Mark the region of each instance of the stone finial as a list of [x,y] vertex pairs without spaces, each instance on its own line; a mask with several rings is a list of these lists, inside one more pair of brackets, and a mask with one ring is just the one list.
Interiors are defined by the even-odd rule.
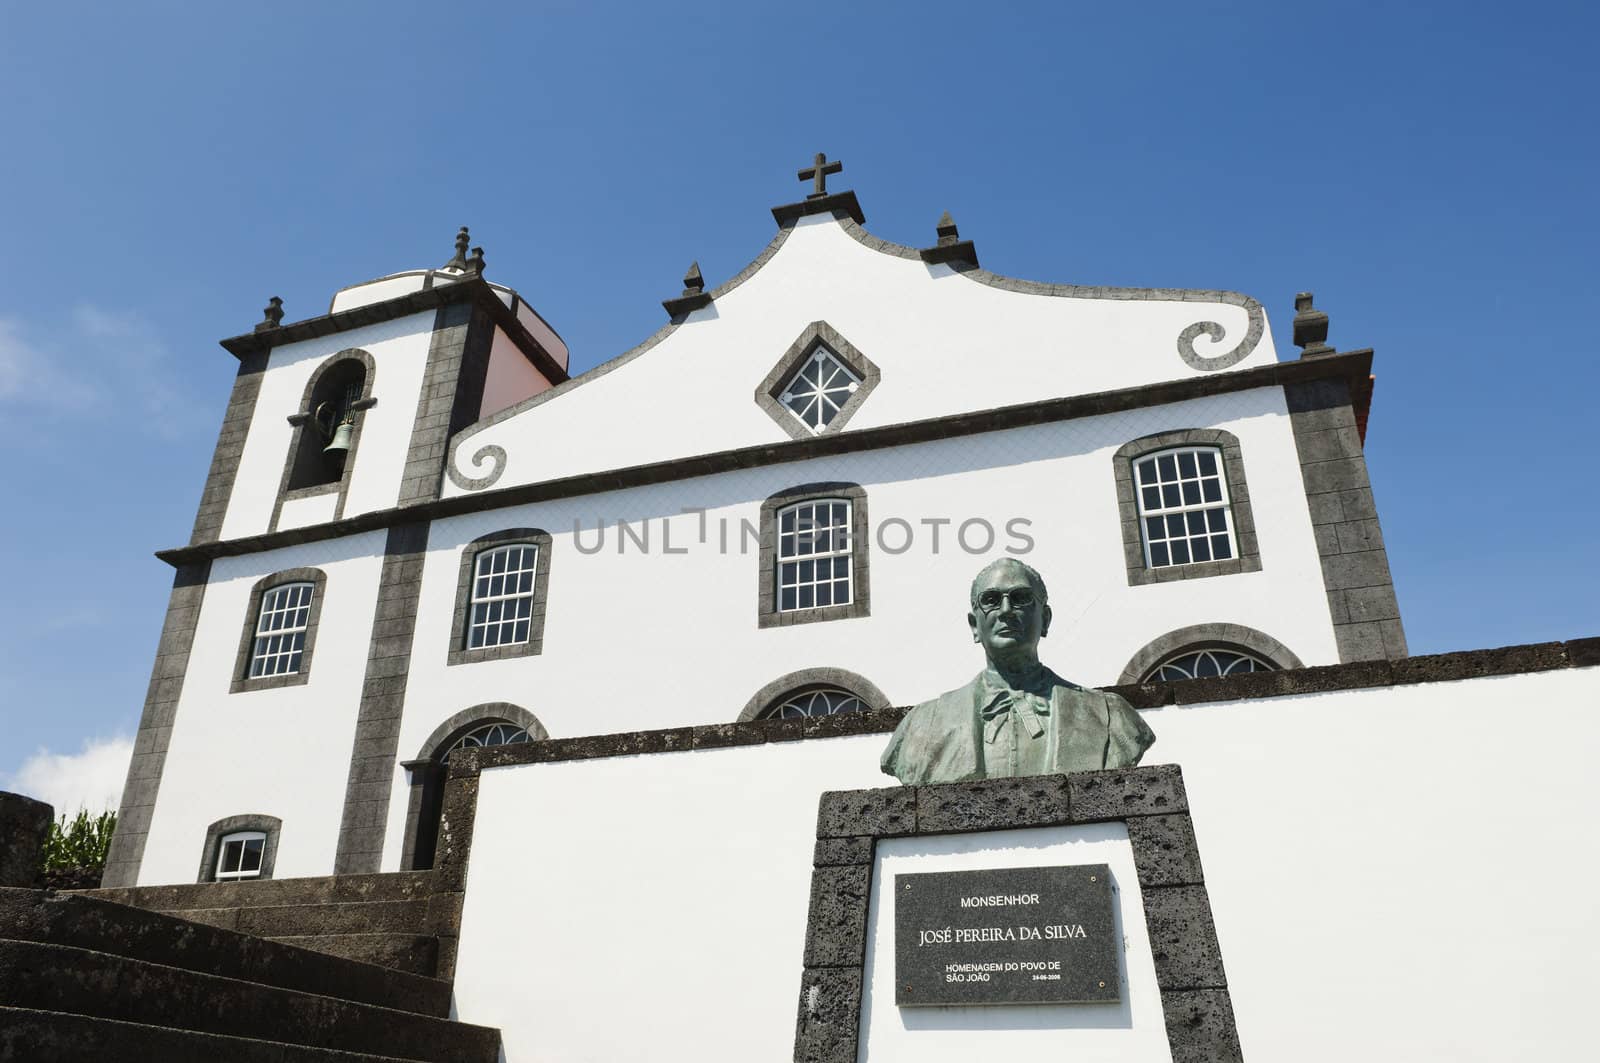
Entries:
[[920,257],[929,264],[954,262],[967,263],[975,267],[979,264],[975,248],[971,240],[961,240],[958,228],[949,211],[944,211],[936,224],[936,241],[933,246],[919,250]]
[[472,248],[472,256],[466,260],[466,270],[473,274],[482,276],[485,266],[485,262],[483,248],[481,246]]
[[274,296],[269,299],[269,305],[263,309],[264,320],[256,325],[254,331],[260,332],[278,328],[284,315],[282,307],[283,301],[280,297]]
[[1293,321],[1293,343],[1302,349],[1301,357],[1322,355],[1335,353],[1335,349],[1326,343],[1329,330],[1329,315],[1323,311],[1313,308],[1313,292],[1298,292],[1295,298],[1296,315]]
[[705,283],[697,261],[691,263],[683,278],[684,287],[681,295],[664,301],[662,305],[674,321],[680,320],[689,313],[712,303],[712,295],[704,290]]
[[466,256],[470,243],[469,228],[462,225],[455,239],[455,249],[454,256],[440,269],[466,271],[468,267]]
[[813,191],[807,195],[807,199],[817,199],[827,196],[826,177],[842,171],[842,162],[836,161],[829,162],[825,154],[819,152],[814,157],[814,162],[812,166],[798,171],[797,178],[802,181],[814,181]]

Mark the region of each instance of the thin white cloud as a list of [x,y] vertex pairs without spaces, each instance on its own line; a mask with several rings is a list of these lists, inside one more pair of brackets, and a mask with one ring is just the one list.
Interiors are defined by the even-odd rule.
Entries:
[[81,808],[93,814],[118,807],[133,748],[133,739],[123,736],[113,738],[86,740],[80,752],[73,754],[58,754],[42,748],[28,758],[6,782],[6,789],[51,804],[58,815],[73,815]]
[[138,315],[114,312],[89,304],[79,304],[67,320],[37,329],[17,317],[0,317],[0,405],[11,404],[59,414],[93,412],[96,416],[129,421],[128,426],[172,439],[197,425],[196,415],[177,388],[169,350],[153,328]]
[[44,364],[43,357],[22,337],[20,324],[13,318],[0,318],[0,400],[9,399],[19,395]]

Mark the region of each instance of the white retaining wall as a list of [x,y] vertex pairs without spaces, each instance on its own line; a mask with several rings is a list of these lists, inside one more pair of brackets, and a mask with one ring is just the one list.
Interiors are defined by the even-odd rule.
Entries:
[[[1600,669],[1587,669],[1163,709],[1145,714],[1158,736],[1147,763],[1181,763],[1246,1059],[1339,1063],[1352,1059],[1590,1060],[1590,1011],[1600,985],[1591,957],[1600,949],[1600,913],[1591,896],[1600,856],[1590,841],[1600,810],[1591,757],[1600,744]],[[482,778],[455,989],[460,1018],[503,1028],[507,1063],[551,1059],[580,1063],[669,1056],[713,1061],[784,1060],[791,1055],[819,792],[888,784],[875,765],[887,736],[857,737],[489,769]],[[981,1042],[985,1059],[1035,1058],[1045,1042],[1063,1058],[1166,1059],[1135,1026],[1121,1043],[1107,1031],[1030,1030],[996,1011]],[[881,1003],[870,1017],[874,1060],[940,1058],[941,1045],[973,1039],[914,1020]],[[1124,885],[1124,922],[1138,909]]]

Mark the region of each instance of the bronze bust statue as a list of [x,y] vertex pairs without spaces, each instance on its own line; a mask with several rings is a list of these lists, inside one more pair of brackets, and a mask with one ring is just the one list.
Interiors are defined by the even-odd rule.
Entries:
[[882,770],[908,785],[1121,768],[1135,765],[1156,737],[1130,704],[1118,695],[1081,687],[1058,676],[1038,660],[1038,641],[1047,634],[1052,614],[1044,581],[1032,567],[1009,557],[988,564],[972,582],[968,618],[974,641],[983,645],[988,667],[965,685],[914,707],[898,726],[881,760]]

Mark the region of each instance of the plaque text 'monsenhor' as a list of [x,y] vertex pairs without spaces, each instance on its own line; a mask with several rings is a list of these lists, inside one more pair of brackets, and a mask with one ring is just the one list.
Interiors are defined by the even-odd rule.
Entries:
[[1118,950],[1109,867],[1103,864],[903,874],[894,879],[896,1005],[901,1006],[974,1005],[1117,1002],[1120,998]]

